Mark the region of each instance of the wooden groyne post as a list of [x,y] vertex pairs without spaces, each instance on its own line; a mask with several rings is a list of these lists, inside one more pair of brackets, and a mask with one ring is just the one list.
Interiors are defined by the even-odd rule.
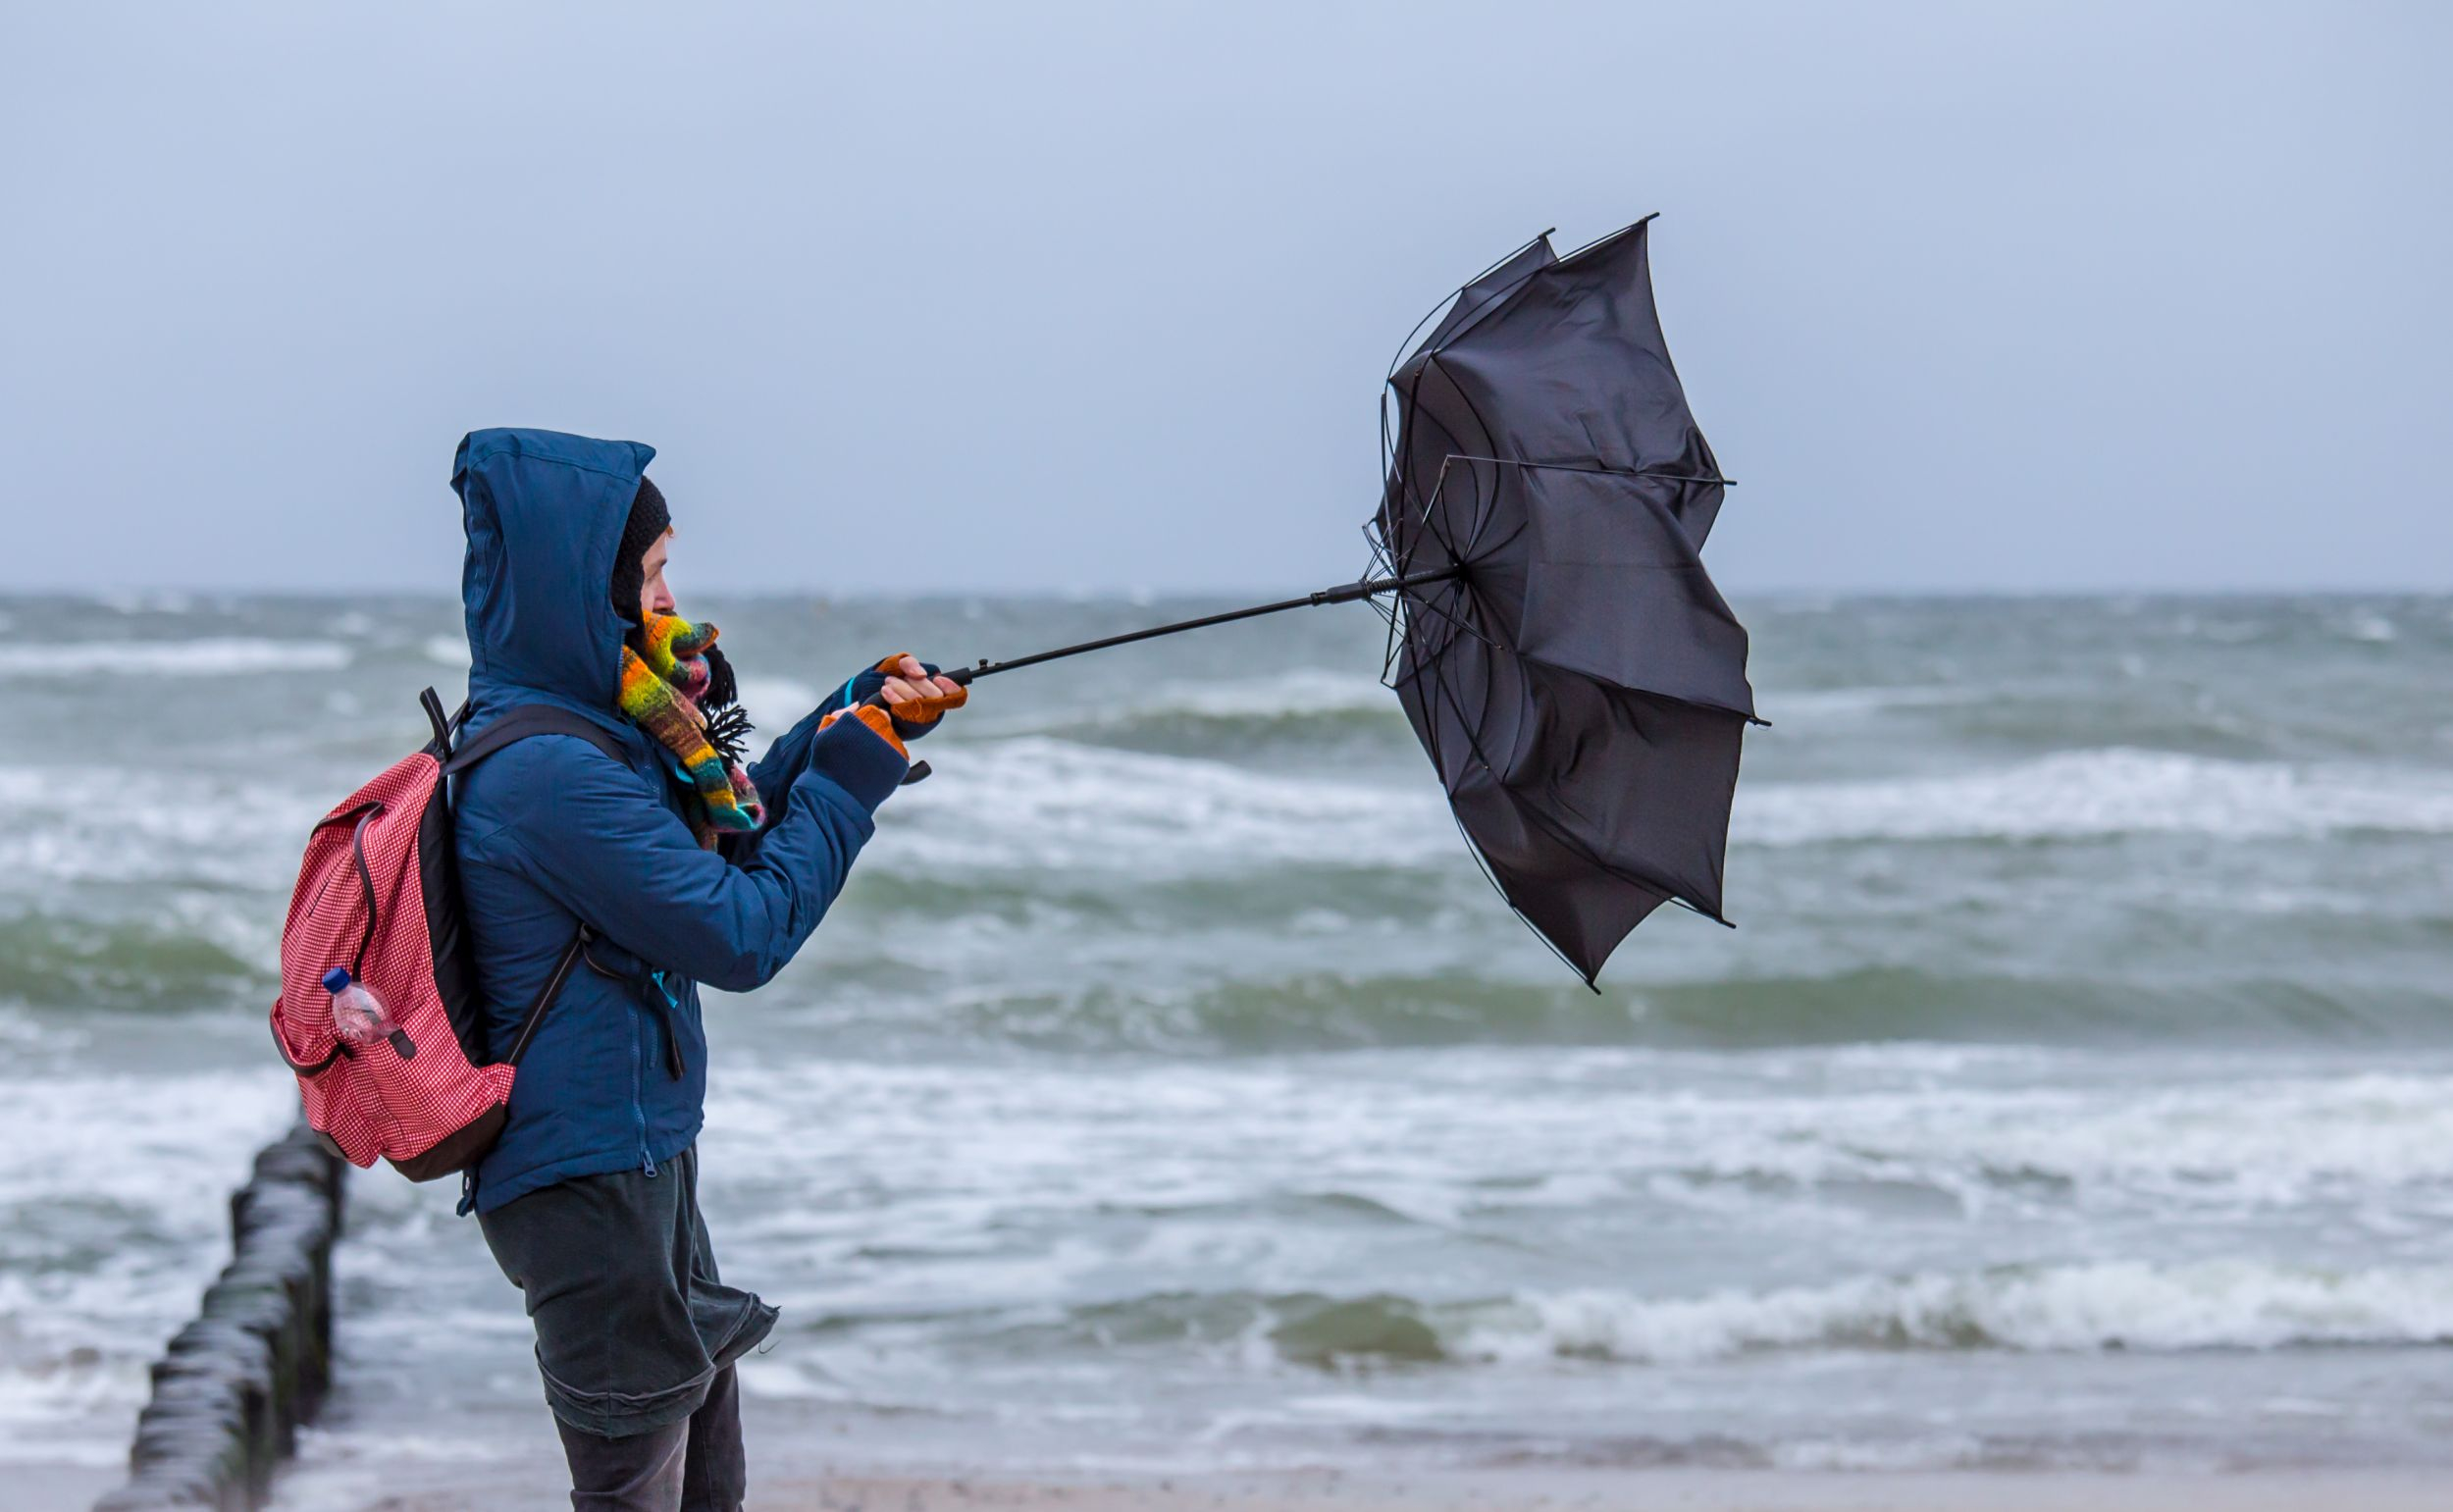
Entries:
[[198,1313],[172,1339],[152,1371],[152,1396],[138,1419],[130,1455],[130,1481],[96,1503],[95,1512],[144,1512],[171,1508],[248,1512],[267,1501],[275,1467],[293,1450],[297,1428],[313,1419],[331,1382],[332,1249],[341,1230],[344,1166],[302,1123],[257,1154],[250,1177],[231,1198],[234,1259],[202,1296]]

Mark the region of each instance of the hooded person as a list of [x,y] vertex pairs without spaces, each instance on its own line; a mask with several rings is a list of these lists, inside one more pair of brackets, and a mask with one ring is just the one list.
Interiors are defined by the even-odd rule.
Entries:
[[[625,758],[570,734],[520,740],[456,781],[454,854],[491,1045],[498,1055],[577,930],[593,935],[526,1050],[499,1139],[465,1177],[463,1201],[536,1325],[537,1359],[582,1509],[739,1509],[746,1486],[733,1361],[768,1335],[777,1310],[721,1280],[695,1194],[707,1065],[698,985],[744,993],[768,981],[811,935],[873,831],[872,815],[909,770],[905,745],[962,701],[961,689],[901,657],[855,676],[747,767],[736,758],[745,734],[712,627],[680,619],[660,578],[669,516],[662,494],[644,478],[652,447],[540,431],[487,429],[463,439],[453,470],[468,541],[461,591],[471,655],[469,735],[520,704],[555,704],[603,727]],[[854,705],[884,690],[894,711]]]

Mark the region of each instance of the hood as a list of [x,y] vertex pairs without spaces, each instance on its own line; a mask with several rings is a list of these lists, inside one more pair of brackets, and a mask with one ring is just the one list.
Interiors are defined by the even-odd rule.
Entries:
[[655,452],[647,444],[533,430],[488,429],[466,435],[456,454],[451,484],[461,499],[467,543],[462,593],[471,662],[469,685],[473,716],[522,703],[551,703],[623,727],[616,705],[624,622],[613,611],[607,594],[614,554],[644,470]]

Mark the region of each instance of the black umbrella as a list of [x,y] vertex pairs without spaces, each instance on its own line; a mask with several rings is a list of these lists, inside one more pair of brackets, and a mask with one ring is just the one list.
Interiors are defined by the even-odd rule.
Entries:
[[1709,581],[1697,554],[1729,486],[1694,423],[1660,333],[1649,281],[1645,220],[1559,259],[1543,235],[1458,290],[1429,335],[1389,371],[1394,435],[1383,433],[1387,476],[1381,509],[1370,526],[1379,574],[1340,588],[956,671],[959,682],[1099,649],[1284,609],[1385,596],[1391,647],[1383,671],[1435,764],[1465,836],[1508,903],[1591,983],[1616,944],[1659,904],[1674,900],[1722,922],[1722,861],[1744,729],[1753,719],[1745,632]]

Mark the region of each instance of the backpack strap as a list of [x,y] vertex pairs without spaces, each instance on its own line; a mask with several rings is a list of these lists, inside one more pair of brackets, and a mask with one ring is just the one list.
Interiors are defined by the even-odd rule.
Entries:
[[[583,739],[619,763],[628,766],[629,756],[615,736],[600,725],[573,711],[549,704],[519,704],[507,710],[475,735],[462,741],[442,763],[444,776],[457,775],[512,743],[538,734],[562,734]],[[449,723],[456,728],[466,717],[466,706]]]
[[[630,756],[616,738],[600,725],[573,711],[549,704],[521,704],[508,709],[445,756],[441,766],[444,778],[463,773],[498,751],[522,739],[545,734],[572,735],[586,741],[627,769]],[[547,1012],[597,933],[583,920],[528,1010],[504,1062],[515,1066],[523,1058]],[[443,745],[464,723],[469,709],[466,704],[446,721],[442,715],[440,702],[429,689],[421,700]]]
[[591,941],[596,938],[595,931],[583,920],[569,945],[564,950],[524,1017],[519,1031],[503,1061],[515,1067],[521,1061],[540,1026],[547,1008],[552,1003]]
[[434,741],[431,748],[440,755],[447,753],[453,733],[464,722],[471,704],[465,699],[456,712],[448,716],[444,714],[442,704],[434,688],[429,687],[421,691],[420,703],[434,732]]

